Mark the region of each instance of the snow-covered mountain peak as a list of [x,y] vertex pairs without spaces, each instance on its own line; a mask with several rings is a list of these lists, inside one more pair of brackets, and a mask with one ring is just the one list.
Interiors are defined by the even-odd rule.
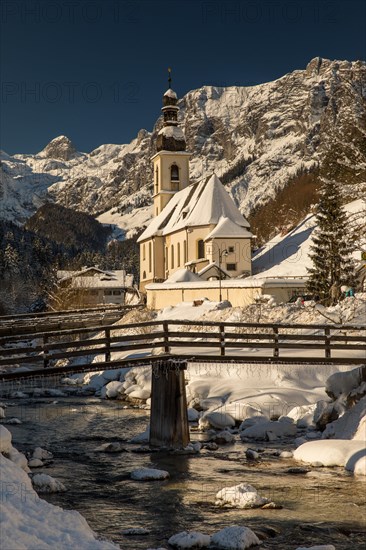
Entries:
[[[289,225],[296,225],[309,211],[310,205],[316,203],[316,189],[322,179],[332,179],[341,183],[349,196],[359,196],[356,187],[366,182],[366,63],[361,61],[334,61],[318,57],[311,60],[305,69],[293,71],[271,82],[250,86],[205,86],[191,91],[179,100],[179,121],[191,156],[190,174],[192,182],[213,172],[217,173],[243,214],[250,219],[254,232],[267,239]],[[141,229],[141,220],[145,226],[151,211],[153,178],[150,158],[156,151],[156,137],[162,126],[159,103],[156,107],[157,120],[151,133],[142,129],[129,144],[104,144],[89,153],[77,153],[71,141],[64,135],[52,140],[39,155],[19,155],[3,157],[2,164],[5,172],[2,217],[23,223],[24,216],[34,214],[35,202],[30,198],[36,194],[39,200],[52,200],[65,206],[100,216],[128,232]],[[19,217],[16,205],[19,200]]]
[[53,139],[38,155],[38,156],[47,158],[56,159],[67,161],[72,159],[76,154],[77,152],[75,147],[71,141],[67,136],[62,135]]

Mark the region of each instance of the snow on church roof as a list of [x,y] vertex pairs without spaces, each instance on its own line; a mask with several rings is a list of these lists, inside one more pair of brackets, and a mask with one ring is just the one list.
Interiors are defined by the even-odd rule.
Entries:
[[173,195],[169,202],[158,216],[152,220],[150,224],[139,238],[138,243],[155,235],[163,236],[190,226],[203,226],[213,224],[218,224],[222,218],[229,218],[231,224],[229,224],[231,232],[236,226],[236,234],[243,232],[243,228],[250,228],[249,223],[242,215],[225,189],[217,176],[214,174],[209,178],[190,185]]
[[164,96],[167,96],[174,99],[177,99],[177,95],[175,91],[170,88],[164,93]]
[[180,128],[176,126],[165,126],[159,131],[158,135],[163,135],[166,137],[172,137],[178,140],[185,140],[184,134],[181,128]]
[[233,222],[232,220],[227,217],[221,217],[217,225],[204,240],[207,241],[213,238],[236,238],[240,237],[245,238],[250,238],[254,235],[244,227],[238,227],[238,224]]

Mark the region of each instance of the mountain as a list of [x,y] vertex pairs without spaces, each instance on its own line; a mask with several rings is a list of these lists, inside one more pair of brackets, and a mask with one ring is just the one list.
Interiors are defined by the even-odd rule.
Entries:
[[[317,199],[317,189],[321,179],[334,179],[342,184],[346,200],[356,198],[366,182],[366,63],[362,61],[337,61],[315,58],[302,70],[296,70],[272,82],[249,87],[220,87],[206,86],[188,93],[180,100],[180,120],[186,136],[187,148],[191,153],[191,181],[196,180],[213,171],[220,177],[242,212],[251,222],[253,230],[262,242],[280,231],[286,232],[307,214]],[[155,152],[156,135],[163,123],[159,116],[152,133],[142,129],[129,145],[102,145],[90,153],[79,153],[65,135],[55,139],[36,155],[1,155],[1,204],[0,217],[22,223],[46,200],[98,216],[100,221],[120,227],[119,236],[130,236],[151,219],[152,177],[150,158]]]

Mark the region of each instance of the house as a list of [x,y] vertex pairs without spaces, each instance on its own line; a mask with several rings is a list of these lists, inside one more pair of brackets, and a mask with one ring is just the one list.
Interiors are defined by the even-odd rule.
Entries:
[[120,270],[108,271],[99,269],[96,265],[92,267],[84,267],[78,271],[57,271],[58,286],[67,296],[67,300],[71,306],[78,306],[89,307],[96,306],[100,304],[122,304],[135,302],[138,294],[137,289],[133,287],[133,275],[126,274],[125,270]]
[[186,269],[196,274],[203,280],[218,280],[251,275],[251,235],[249,223],[240,212],[215,173],[197,182],[189,182],[189,154],[186,150],[185,137],[178,123],[178,101],[176,93],[169,87],[163,97],[163,108],[164,124],[157,137],[157,152],[152,158],[154,178],[153,195],[153,220],[138,239],[140,246],[140,288],[143,292],[150,283],[162,283],[171,277],[177,270]]

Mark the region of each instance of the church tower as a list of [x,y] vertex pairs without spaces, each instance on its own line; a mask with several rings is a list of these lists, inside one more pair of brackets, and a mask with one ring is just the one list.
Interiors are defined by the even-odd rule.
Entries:
[[171,71],[169,68],[169,87],[163,97],[163,105],[162,109],[164,118],[164,126],[159,132],[157,138],[157,153],[152,157],[154,178],[154,216],[159,215],[174,194],[186,187],[189,183],[189,159],[190,155],[186,150],[186,144],[184,135],[182,130],[178,124],[178,115],[179,109],[177,96],[171,87]]

